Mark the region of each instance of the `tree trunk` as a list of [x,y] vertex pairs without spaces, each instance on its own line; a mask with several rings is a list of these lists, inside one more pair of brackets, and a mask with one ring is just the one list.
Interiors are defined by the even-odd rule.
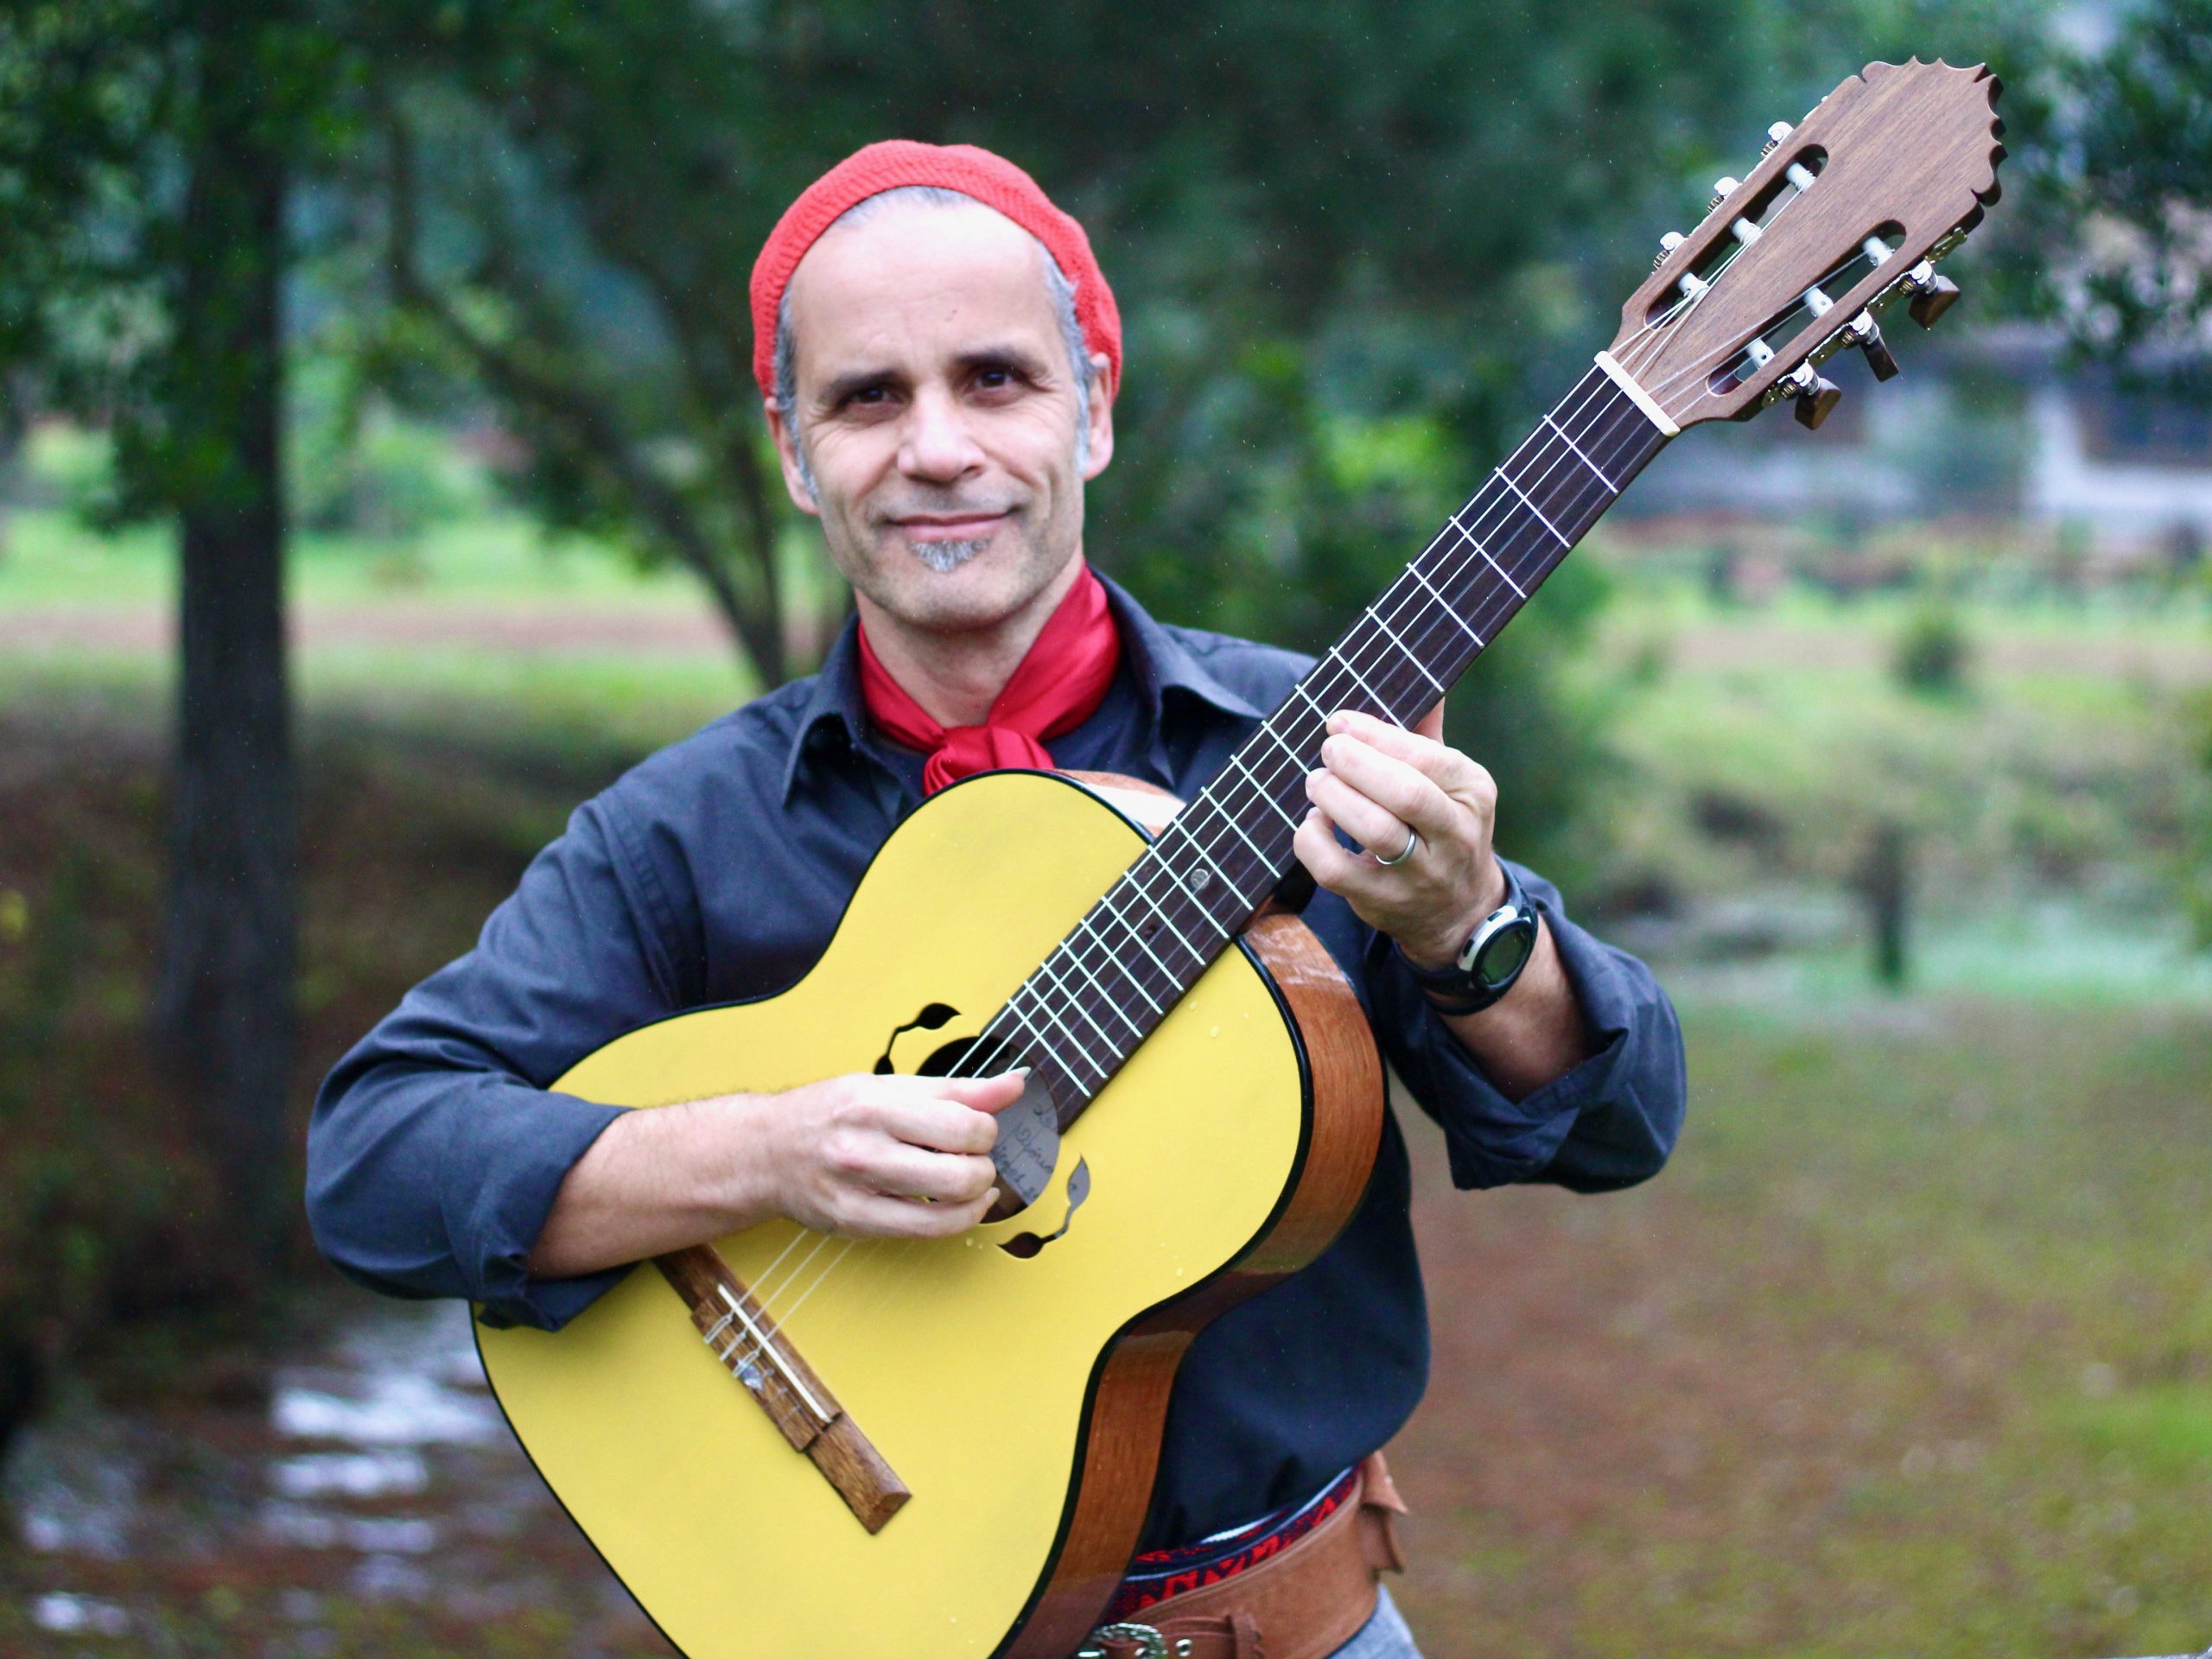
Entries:
[[1875,826],[1862,869],[1862,891],[1867,905],[1874,952],[1873,971],[1878,982],[1890,990],[1903,990],[1909,976],[1909,927],[1911,895],[1911,846],[1908,830],[1895,821],[1883,820]]
[[257,109],[251,25],[209,30],[182,226],[175,372],[166,410],[175,445],[181,565],[177,721],[169,813],[170,853],[160,977],[153,1014],[157,1046],[191,1109],[254,1262],[264,1262],[297,1205],[287,1182],[287,1082],[293,1053],[296,902],[295,799],[283,607],[284,528],[280,458],[282,379],[279,287],[283,261],[282,163]]

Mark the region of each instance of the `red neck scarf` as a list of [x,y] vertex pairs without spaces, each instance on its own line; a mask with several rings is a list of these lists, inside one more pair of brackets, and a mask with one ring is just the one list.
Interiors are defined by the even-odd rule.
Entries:
[[891,738],[909,747],[927,751],[923,785],[925,795],[976,772],[1012,767],[1053,771],[1053,763],[1039,741],[1071,731],[1098,709],[1114,677],[1121,654],[1121,642],[1103,585],[1086,564],[979,725],[943,728],[893,677],[872,650],[864,625],[859,630],[861,686],[870,719]]

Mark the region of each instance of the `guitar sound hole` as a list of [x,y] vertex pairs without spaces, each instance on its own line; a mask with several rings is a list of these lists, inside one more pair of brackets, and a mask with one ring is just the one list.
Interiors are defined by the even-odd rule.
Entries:
[[[908,1032],[918,1030],[931,1031],[939,1029],[958,1015],[959,1011],[949,1004],[932,1002],[927,1004],[912,1019],[894,1027],[887,1038],[883,1049],[871,1069],[876,1075],[889,1075],[896,1071],[893,1052],[899,1039]],[[924,1065],[918,1075],[944,1075],[944,1071],[931,1071],[931,1065],[946,1049],[939,1048]]]
[[932,1051],[917,1068],[915,1075],[938,1077],[952,1075],[956,1070],[963,1077],[979,1077],[993,1076],[1019,1064],[1018,1057],[1011,1046],[997,1040],[986,1043],[976,1036],[954,1039]]

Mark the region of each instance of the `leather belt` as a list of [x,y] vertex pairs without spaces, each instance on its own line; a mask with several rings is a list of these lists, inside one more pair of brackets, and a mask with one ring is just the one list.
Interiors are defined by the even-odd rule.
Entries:
[[1403,1572],[1404,1559],[1395,1529],[1395,1517],[1406,1510],[1379,1452],[1361,1463],[1358,1484],[1345,1505],[1281,1553],[1223,1580],[1167,1598],[1142,1611],[1141,1618],[1100,1627],[1077,1652],[1075,1659],[1325,1659],[1351,1639],[1373,1615],[1377,1601],[1376,1580],[1382,1571]]

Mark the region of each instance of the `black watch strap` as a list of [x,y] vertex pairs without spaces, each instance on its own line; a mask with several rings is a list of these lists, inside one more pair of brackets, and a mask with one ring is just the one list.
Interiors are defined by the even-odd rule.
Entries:
[[1491,1006],[1509,992],[1534,953],[1539,908],[1531,902],[1511,867],[1498,861],[1508,889],[1503,901],[1478,925],[1452,963],[1442,969],[1427,969],[1413,963],[1393,942],[1400,961],[1440,1014],[1456,1014],[1476,1013]]

